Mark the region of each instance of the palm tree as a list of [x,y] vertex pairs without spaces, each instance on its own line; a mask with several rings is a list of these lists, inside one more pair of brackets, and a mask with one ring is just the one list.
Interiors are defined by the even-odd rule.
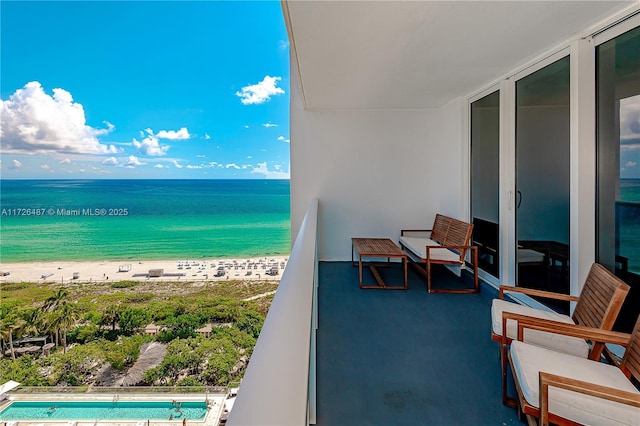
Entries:
[[4,354],[5,348],[6,343],[7,345],[8,339],[7,329],[4,325],[4,319],[9,315],[10,309],[7,305],[0,305],[0,353]]
[[0,333],[2,333],[4,339],[8,339],[12,358],[15,359],[15,351],[13,345],[13,335],[16,334],[16,338],[20,333],[22,328],[27,322],[22,318],[15,312],[12,312],[2,318],[0,325]]
[[36,308],[28,308],[20,311],[20,316],[25,320],[25,324],[23,328],[23,334],[30,334],[36,336],[39,334],[40,328],[40,309]]
[[60,319],[59,321],[59,325],[63,332],[63,342],[64,346],[63,352],[66,353],[67,347],[67,330],[74,326],[79,317],[77,305],[65,301],[59,306],[58,313]]
[[61,319],[57,312],[57,311],[62,303],[66,302],[66,298],[68,294],[65,289],[61,288],[53,295],[46,299],[41,311],[49,313],[45,321],[45,322],[49,330],[55,333],[55,342],[56,346],[59,346],[59,337],[60,323]]
[[60,324],[61,320],[61,316],[59,315],[59,311],[55,310],[57,311],[48,312],[45,319],[45,324],[50,333],[52,333],[54,337],[53,339],[55,343],[56,347],[59,346],[59,331],[61,327]]
[[56,309],[68,295],[65,289],[61,288],[52,296],[47,298],[42,308],[43,311],[48,312],[55,311]]
[[120,309],[118,305],[109,305],[103,313],[101,319],[101,323],[105,325],[109,324],[112,328],[112,331],[115,331],[116,324],[120,321]]

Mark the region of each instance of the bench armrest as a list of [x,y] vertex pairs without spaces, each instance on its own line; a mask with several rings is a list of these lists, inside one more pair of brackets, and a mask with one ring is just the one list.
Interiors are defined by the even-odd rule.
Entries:
[[460,250],[477,249],[477,246],[469,245],[435,245],[433,246],[426,246],[427,250],[430,249],[451,249]]
[[532,289],[526,288],[501,285],[499,291],[499,298],[504,300],[504,292],[513,292],[535,296],[558,300],[578,302],[579,297],[558,293],[541,290]]

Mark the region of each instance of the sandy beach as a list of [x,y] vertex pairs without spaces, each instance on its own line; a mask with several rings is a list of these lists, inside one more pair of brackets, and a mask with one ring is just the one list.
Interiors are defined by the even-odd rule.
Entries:
[[60,283],[77,282],[112,282],[124,280],[184,281],[204,281],[254,279],[269,280],[279,280],[288,260],[288,256],[275,256],[271,257],[224,259],[190,260],[186,259],[155,261],[151,260],[129,261],[84,261],[78,262],[68,261],[0,263],[0,282],[56,282]]

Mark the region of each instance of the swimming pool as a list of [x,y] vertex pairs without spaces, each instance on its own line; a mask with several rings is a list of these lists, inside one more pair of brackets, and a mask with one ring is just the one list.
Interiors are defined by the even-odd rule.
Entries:
[[171,420],[203,420],[208,412],[205,402],[195,402],[191,401],[177,402],[159,401],[155,402],[143,401],[120,401],[114,402],[108,401],[14,401],[10,405],[0,412],[0,420]]

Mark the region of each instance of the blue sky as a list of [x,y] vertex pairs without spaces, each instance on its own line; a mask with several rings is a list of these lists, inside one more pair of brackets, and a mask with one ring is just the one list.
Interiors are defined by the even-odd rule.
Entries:
[[2,103],[1,178],[289,178],[289,47],[280,2],[154,1],[133,1],[13,2],[3,0],[0,4],[0,96]]

